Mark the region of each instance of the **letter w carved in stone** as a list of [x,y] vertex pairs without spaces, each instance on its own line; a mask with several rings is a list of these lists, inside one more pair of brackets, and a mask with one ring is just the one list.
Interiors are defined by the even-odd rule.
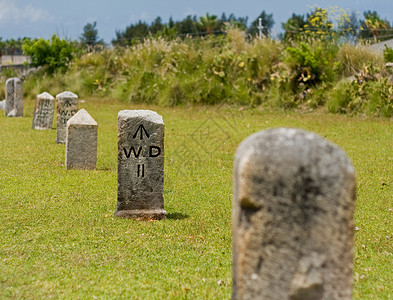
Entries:
[[140,157],[142,151],[142,147],[139,147],[139,149],[137,153],[136,152],[135,148],[134,147],[130,147],[129,151],[127,153],[127,149],[125,148],[123,148],[126,158],[130,158],[131,154],[132,151],[133,153],[135,157],[135,158],[139,158],[139,155]]

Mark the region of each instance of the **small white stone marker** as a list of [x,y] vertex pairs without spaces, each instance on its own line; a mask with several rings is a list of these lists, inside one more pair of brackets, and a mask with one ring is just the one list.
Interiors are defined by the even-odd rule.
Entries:
[[22,81],[18,78],[10,78],[6,81],[5,88],[6,90],[5,115],[9,117],[23,117],[23,85]]
[[355,171],[344,151],[316,134],[297,129],[282,128],[262,131],[252,135],[244,140],[237,149],[234,165],[233,228],[233,292],[232,299],[277,299],[304,300],[319,299],[323,300],[352,298],[352,272],[354,248],[354,231],[353,216],[356,193]]
[[81,109],[72,117],[67,121],[66,136],[66,142],[65,163],[67,169],[87,169],[91,170],[96,169],[97,153],[97,134],[98,128],[97,123],[85,109]]
[[32,128],[39,130],[45,130],[52,129],[55,101],[53,96],[46,92],[37,95],[35,105],[33,120]]
[[164,184],[164,123],[162,117],[153,111],[147,110],[123,110],[118,113],[118,194],[117,209],[114,216],[127,218],[146,219],[161,219],[165,217],[163,192]]
[[57,134],[56,143],[64,144],[66,140],[66,129],[67,121],[74,115],[75,115],[78,110],[78,96],[71,92],[67,91],[56,95],[57,107]]

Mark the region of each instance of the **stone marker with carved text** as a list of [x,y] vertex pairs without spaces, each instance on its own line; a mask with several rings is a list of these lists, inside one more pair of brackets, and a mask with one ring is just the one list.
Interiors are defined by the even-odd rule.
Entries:
[[32,128],[39,130],[47,130],[52,129],[55,101],[53,96],[46,92],[37,95],[35,105],[33,120]]
[[18,78],[9,78],[6,82],[5,86],[6,92],[5,90],[6,95],[5,108],[5,115],[9,117],[23,117],[23,85],[22,81]]
[[118,217],[146,219],[163,219],[166,215],[164,208],[163,190],[164,186],[164,123],[162,117],[155,112],[147,110],[123,110],[118,113],[118,194],[117,209],[114,215]]
[[85,109],[81,109],[72,117],[67,121],[66,138],[65,165],[67,169],[88,169],[92,170],[96,168],[97,154],[97,129],[98,131],[97,123]]
[[262,131],[252,135],[241,143],[236,153],[234,166],[233,231],[233,299],[290,299],[294,300],[329,299],[352,299],[352,275],[354,236],[353,218],[356,185],[354,169],[344,151],[316,134],[296,129],[281,128]]
[[60,143],[64,144],[66,141],[66,131],[67,121],[74,115],[75,115],[78,110],[78,96],[71,92],[67,91],[56,95],[57,107],[57,134],[56,143]]

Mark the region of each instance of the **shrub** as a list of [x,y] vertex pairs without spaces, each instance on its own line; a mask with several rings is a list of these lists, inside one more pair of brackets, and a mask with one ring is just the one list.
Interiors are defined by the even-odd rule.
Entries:
[[369,49],[369,47],[361,45],[353,45],[348,43],[340,46],[337,55],[338,66],[337,70],[339,77],[343,76],[346,77],[357,74],[361,72],[365,64],[371,64],[375,66],[382,67],[383,63],[382,57]]
[[385,49],[383,50],[384,58],[384,59],[386,63],[389,62],[393,62],[393,49],[389,47],[385,44]]
[[333,90],[330,95],[327,105],[329,111],[336,113],[346,113],[353,114],[364,113],[368,115],[390,117],[393,115],[393,87],[387,78],[374,75],[374,71],[372,66],[368,67],[364,67],[362,73],[356,76],[356,79],[350,82],[347,80],[340,82]]
[[41,38],[33,40],[25,40],[22,48],[25,55],[30,57],[31,62],[30,64],[35,67],[45,66],[50,74],[52,74],[57,70],[65,71],[68,67],[71,61],[74,57],[77,51],[75,44],[66,40],[62,39],[55,35],[53,35],[50,40],[45,40]]

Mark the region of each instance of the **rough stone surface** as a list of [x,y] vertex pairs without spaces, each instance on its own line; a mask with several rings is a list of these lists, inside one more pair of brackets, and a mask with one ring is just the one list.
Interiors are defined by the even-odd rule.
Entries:
[[35,105],[33,120],[32,128],[39,130],[45,130],[52,129],[55,101],[53,96],[46,92],[37,95]]
[[74,115],[75,115],[78,110],[78,96],[71,92],[67,91],[56,95],[57,107],[57,134],[56,143],[64,144],[66,141],[66,131],[67,121]]
[[9,78],[6,82],[5,86],[6,92],[5,90],[6,95],[5,110],[5,115],[9,117],[23,117],[23,85],[22,81],[18,78]]
[[66,138],[66,142],[65,163],[67,169],[89,169],[91,170],[96,168],[97,154],[97,134],[98,128],[97,123],[85,109],[81,109],[72,117],[67,121]]
[[244,140],[237,150],[234,165],[233,232],[233,299],[290,299],[294,300],[329,299],[352,299],[352,290],[353,240],[354,236],[353,219],[356,186],[354,169],[344,152],[339,148],[316,134],[296,129],[281,128],[258,132]]
[[114,216],[130,218],[147,219],[163,219],[166,215],[164,208],[163,190],[164,186],[164,125],[162,117],[155,112],[147,110],[124,110],[119,112],[118,117],[118,194],[117,209]]
[[14,82],[15,86],[14,106],[15,113],[15,117],[23,117],[23,83],[19,78],[15,78]]
[[15,86],[14,82],[15,78],[8,78],[5,84],[5,94],[6,98],[5,109],[5,115],[8,116],[10,112],[14,109],[14,104],[15,90]]

